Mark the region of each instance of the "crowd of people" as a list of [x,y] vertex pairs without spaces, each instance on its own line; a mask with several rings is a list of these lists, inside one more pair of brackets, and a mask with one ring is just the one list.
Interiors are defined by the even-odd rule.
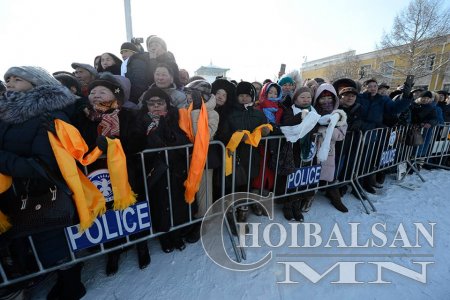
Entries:
[[[201,141],[188,154],[184,148],[168,152],[168,160],[163,152],[153,152],[146,155],[145,166],[147,170],[164,170],[147,176],[153,232],[164,232],[159,238],[161,249],[166,253],[185,249],[186,243],[196,243],[200,237],[200,223],[176,230],[170,228],[190,221],[191,215],[198,219],[204,216],[209,205],[221,196],[222,167],[225,163],[219,146],[207,142],[215,140],[236,146],[227,149],[244,171],[231,170],[226,174],[235,173],[234,191],[281,194],[285,192],[287,175],[292,170],[314,162],[321,164],[320,185],[343,179],[339,159],[353,159],[351,145],[345,144],[347,134],[381,128],[412,124],[426,130],[450,120],[449,94],[443,90],[434,92],[416,88],[411,80],[406,80],[404,85],[393,89],[373,78],[361,82],[345,77],[330,83],[320,78],[300,80],[298,74],[281,74],[276,82],[266,78],[263,82],[235,81],[220,77],[211,83],[199,76],[190,77],[187,71],[179,68],[174,55],[161,37],[153,35],[146,39],[146,52],[140,44],[125,42],[120,47],[121,59],[109,51],[95,57],[93,66],[88,63],[72,63],[73,70],[50,73],[40,67],[14,66],[7,71],[0,86],[0,174],[12,177],[12,185],[0,194],[0,212],[12,213],[8,203],[17,202],[25,195],[47,193],[55,184],[41,176],[29,162],[30,158],[38,159],[60,178],[61,172],[51,146],[47,131],[55,132],[54,119],[62,120],[76,127],[90,150],[97,148],[105,152],[108,145],[106,138],[120,140],[127,158],[128,180],[139,201],[146,200],[140,158],[134,154],[144,150],[184,145]],[[0,258],[7,275],[13,277],[29,273],[34,268],[27,258],[30,246],[25,236],[4,240],[0,233]],[[55,229],[33,235],[34,245],[44,267],[50,267],[69,260],[70,255],[63,229]],[[48,295],[48,299],[80,299],[86,292],[81,277],[82,264],[58,270],[57,282]],[[282,198],[282,215],[289,221],[304,222],[304,213],[310,210],[317,191],[307,191]],[[276,145],[270,143],[267,155],[253,143],[253,135],[247,134],[256,132],[262,136],[284,136],[286,141],[281,145],[282,161]],[[341,199],[348,189],[344,186],[325,188],[325,195],[337,210],[344,213],[349,211]],[[374,193],[383,183],[383,174],[373,174],[363,179],[361,185],[368,193]],[[151,263],[147,241],[136,243],[139,267],[143,269]],[[236,217],[239,222],[246,222],[250,208],[258,216],[265,213],[259,205],[239,206]],[[108,253],[106,273],[111,276],[118,271],[120,254],[119,250]],[[11,286],[1,293],[20,293],[23,286]],[[121,240],[105,243],[106,248],[120,245]],[[225,193],[231,192],[231,182],[226,180]],[[148,232],[133,234],[134,239],[144,237]],[[283,190],[274,190],[275,177]],[[193,168],[201,171],[197,178]],[[281,161],[270,162],[279,156]],[[168,169],[170,176],[162,176]]]

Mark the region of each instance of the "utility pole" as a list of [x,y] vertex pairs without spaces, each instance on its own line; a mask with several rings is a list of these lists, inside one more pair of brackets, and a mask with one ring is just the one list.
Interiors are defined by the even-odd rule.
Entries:
[[133,36],[132,27],[131,10],[131,6],[130,1],[132,0],[124,0],[125,15],[126,33],[127,37],[127,41],[131,41],[131,40]]

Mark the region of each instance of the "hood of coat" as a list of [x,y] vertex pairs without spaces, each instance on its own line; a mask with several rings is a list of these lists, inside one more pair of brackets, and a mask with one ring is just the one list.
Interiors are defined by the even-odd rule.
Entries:
[[[266,83],[261,90],[259,97],[259,103],[260,107],[278,107],[277,101],[278,102],[282,100],[282,90],[280,86],[276,83],[270,82],[271,83]],[[268,93],[271,87],[275,87],[277,90],[277,97],[273,99],[273,98],[269,99],[268,97]]]
[[6,123],[19,124],[24,122],[30,119],[48,112],[60,110],[75,102],[76,100],[76,96],[70,92],[67,88],[61,85],[43,85],[34,88],[26,92],[6,92],[0,99],[0,120]]
[[314,108],[318,111],[320,111],[320,109],[318,109],[318,103],[317,99],[318,99],[320,94],[324,91],[328,91],[330,92],[334,95],[333,99],[334,98],[333,110],[334,110],[338,109],[339,105],[339,99],[336,92],[335,88],[331,84],[327,83],[323,83],[318,87],[316,92],[314,96],[313,105]]

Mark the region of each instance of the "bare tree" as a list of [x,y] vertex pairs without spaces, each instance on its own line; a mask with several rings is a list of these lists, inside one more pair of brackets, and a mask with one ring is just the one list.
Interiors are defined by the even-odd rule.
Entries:
[[342,58],[335,62],[331,65],[327,67],[326,76],[330,81],[334,81],[341,78],[349,78],[356,79],[358,78],[360,61],[355,54],[355,51],[347,51]]
[[398,14],[395,18],[393,27],[390,33],[384,33],[381,42],[381,48],[395,57],[395,65],[391,62],[381,61],[379,74],[393,74],[393,71],[398,71],[402,76],[410,74],[414,75],[418,78],[427,76],[438,70],[447,64],[449,60],[449,54],[440,52],[441,48],[436,47],[445,43],[450,33],[450,8],[445,6],[442,0],[412,0],[407,7]]

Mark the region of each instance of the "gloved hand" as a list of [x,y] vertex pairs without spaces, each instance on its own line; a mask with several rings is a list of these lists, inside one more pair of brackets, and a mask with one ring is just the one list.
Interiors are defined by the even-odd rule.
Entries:
[[198,91],[191,91],[191,94],[193,102],[193,110],[200,109],[203,101],[201,95],[202,94]]
[[411,76],[407,76],[406,80],[403,86],[403,97],[409,97],[413,86],[414,86],[414,76],[410,75]]
[[108,148],[108,143],[106,137],[102,135],[99,135],[96,140],[96,144],[99,149],[104,153],[106,153]]
[[261,131],[262,136],[266,136],[269,135],[270,131],[270,129],[266,127],[263,127]]
[[40,118],[41,123],[44,128],[52,133],[56,135],[56,131],[55,124],[54,120],[55,120],[54,116],[53,116],[49,113],[44,113]]
[[330,122],[331,116],[332,115],[329,114],[321,116],[319,120],[318,121],[319,124],[322,125],[328,125]]

